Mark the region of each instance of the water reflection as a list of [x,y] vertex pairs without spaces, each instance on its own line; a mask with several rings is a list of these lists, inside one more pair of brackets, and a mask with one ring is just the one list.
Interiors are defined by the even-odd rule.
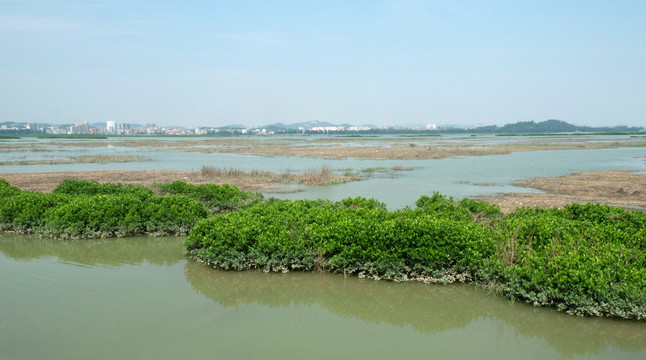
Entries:
[[420,358],[431,351],[441,357],[499,357],[526,355],[538,358],[584,357],[589,358],[643,358],[646,353],[646,323],[598,318],[577,318],[548,309],[510,303],[503,298],[476,286],[459,284],[446,286],[367,280],[335,274],[303,273],[221,272],[186,259],[181,248],[182,237],[155,238],[145,237],[117,239],[62,241],[28,236],[0,235],[0,309],[13,309],[0,317],[0,357],[17,358],[102,358],[114,353],[113,344],[119,344],[121,358],[142,358],[145,353],[141,344],[155,344],[155,358],[199,357],[254,358],[319,358],[342,357],[352,350],[355,358],[391,357],[403,350]]
[[512,304],[503,298],[471,285],[457,284],[447,286],[367,280],[335,274],[305,273],[293,272],[286,274],[264,273],[256,271],[238,272],[217,271],[194,262],[188,262],[185,266],[185,275],[193,288],[222,306],[229,307],[256,304],[272,307],[292,307],[296,305],[319,305],[344,319],[353,318],[377,324],[385,324],[403,327],[409,326],[417,331],[428,334],[436,334],[458,329],[466,331],[474,323],[481,320],[487,320],[495,323],[499,331],[515,338],[536,338],[543,339],[563,356],[599,354],[611,346],[626,351],[646,350],[646,324],[638,322],[598,318],[579,318],[560,313],[552,309],[537,308],[521,303]]
[[29,235],[9,235],[0,233],[0,251],[6,256],[16,260],[23,260],[27,261],[47,257],[56,257],[62,262],[91,266],[118,266],[126,264],[137,265],[145,262],[157,265],[172,265],[185,258],[183,254],[182,245],[183,237],[145,237],[98,239],[68,240],[57,240],[41,238]]

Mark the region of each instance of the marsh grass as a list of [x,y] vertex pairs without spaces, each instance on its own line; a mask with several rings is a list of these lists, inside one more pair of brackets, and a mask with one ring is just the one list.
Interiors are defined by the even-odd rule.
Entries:
[[124,156],[92,155],[88,155],[86,156],[74,156],[67,160],[63,159],[54,159],[48,160],[44,159],[38,160],[24,160],[6,161],[0,162],[0,165],[54,165],[63,164],[86,163],[98,163],[102,164],[111,163],[139,162],[144,161],[148,161],[151,159],[140,156]]
[[[384,167],[375,167],[362,169],[355,173],[357,176],[360,174],[365,177],[395,177],[395,172],[410,171],[414,168],[406,167],[400,165],[396,165],[390,168]],[[348,175],[353,174],[351,168],[350,171],[347,171],[344,173]]]
[[118,162],[122,163],[129,162],[135,162],[148,161],[151,159],[142,156],[120,155],[88,155],[84,156],[77,156],[71,158],[73,162],[80,163],[111,163]]
[[396,165],[391,168],[392,171],[411,171],[414,169],[410,167],[405,167],[401,165]]
[[311,170],[300,173],[294,173],[291,169],[287,169],[282,173],[276,173],[267,171],[257,170],[244,171],[230,168],[226,169],[217,167],[203,166],[201,172],[202,176],[213,179],[228,179],[232,182],[237,182],[251,178],[257,181],[269,183],[294,184],[311,185],[327,185],[359,180],[357,176],[348,175],[348,171],[342,175],[334,174],[332,170],[327,165],[323,165],[320,169]]
[[[597,149],[623,147],[646,147],[644,136],[634,135],[627,139],[620,141],[599,138],[591,139],[584,136],[535,136],[531,139],[514,139],[514,141],[504,141],[505,136],[499,136],[497,142],[492,144],[477,144],[472,141],[456,140],[441,141],[434,137],[421,136],[393,138],[349,137],[335,137],[316,139],[306,141],[302,138],[294,138],[289,140],[268,138],[261,140],[238,137],[199,139],[176,142],[158,139],[141,139],[105,141],[97,140],[88,141],[83,139],[56,142],[56,146],[91,147],[103,147],[107,146],[131,148],[146,148],[150,151],[180,151],[185,152],[253,154],[259,156],[296,156],[335,159],[351,158],[380,160],[385,159],[397,160],[416,159],[436,159],[459,156],[478,156],[542,150]],[[17,144],[2,144],[0,151],[10,150],[6,146],[17,146]],[[510,139],[515,137],[507,135]],[[21,145],[21,150],[26,147]],[[358,142],[359,146],[354,145]]]
[[388,172],[388,169],[384,167],[372,167],[374,168],[370,168],[362,169],[361,172],[364,173],[383,173]]

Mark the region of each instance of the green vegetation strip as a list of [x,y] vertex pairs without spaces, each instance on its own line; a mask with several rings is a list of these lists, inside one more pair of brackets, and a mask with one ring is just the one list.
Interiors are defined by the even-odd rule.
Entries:
[[554,209],[549,210],[522,208],[513,213],[503,216],[497,207],[467,199],[457,202],[435,193],[432,197],[423,196],[417,203],[417,208],[389,211],[378,201],[359,198],[338,202],[318,201],[287,201],[269,200],[236,212],[208,218],[197,223],[185,242],[187,254],[216,268],[240,270],[258,268],[268,271],[321,270],[383,279],[434,282],[472,281],[499,291],[510,298],[559,309],[577,315],[611,316],[632,319],[646,319],[646,214],[597,204],[570,205],[562,210]]
[[33,233],[48,237],[67,238],[91,238],[150,234],[157,235],[185,235],[200,220],[212,214],[236,210],[261,199],[263,195],[241,191],[237,188],[228,186],[204,185],[197,186],[180,182],[156,185],[155,189],[159,195],[147,187],[117,184],[101,184],[92,181],[66,180],[60,183],[53,193],[25,192],[12,186],[0,178],[0,230],[11,231],[19,233]]

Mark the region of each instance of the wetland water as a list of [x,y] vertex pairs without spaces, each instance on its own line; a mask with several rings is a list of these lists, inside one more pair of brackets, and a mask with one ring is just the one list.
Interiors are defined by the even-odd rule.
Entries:
[[[0,174],[18,172],[82,171],[99,170],[171,170],[194,171],[206,166],[244,170],[260,170],[281,173],[287,170],[298,172],[314,170],[327,166],[338,174],[347,171],[363,174],[366,169],[391,169],[398,166],[410,171],[376,172],[367,180],[329,186],[295,186],[305,191],[294,193],[265,195],[291,199],[310,199],[323,198],[333,200],[359,196],[377,199],[386,203],[390,209],[412,206],[421,195],[431,194],[435,191],[458,198],[509,192],[536,192],[536,190],[512,186],[514,182],[530,178],[566,175],[576,172],[611,170],[632,170],[646,172],[646,147],[622,147],[602,149],[533,151],[496,155],[451,157],[440,159],[410,160],[362,160],[346,158],[337,160],[292,156],[264,156],[210,152],[186,152],[186,148],[202,147],[201,142],[208,142],[211,138],[154,138],[111,138],[107,140],[43,139],[26,139],[8,140],[0,143],[0,164],[24,160],[59,159],[77,155],[140,156],[151,160],[120,163],[94,164],[90,163],[25,165],[0,165]],[[443,136],[429,140],[422,138],[405,138],[406,144],[432,140],[435,147],[444,144],[467,144],[485,147],[533,140],[538,137],[454,136]],[[578,141],[627,143],[634,140],[635,136],[558,136],[539,138],[547,143],[562,141]],[[337,144],[341,146],[376,145],[383,146],[397,139],[389,135]],[[324,137],[277,137],[278,141],[314,143]],[[169,145],[192,144],[176,148]],[[225,141],[237,141],[235,137]],[[223,145],[212,145],[214,149]]]
[[430,285],[369,280],[335,274],[304,273],[220,272],[188,260],[182,254],[181,237],[113,239],[73,241],[47,240],[29,236],[0,235],[0,358],[15,359],[166,359],[189,358],[230,359],[430,358],[503,358],[646,359],[646,325],[642,322],[595,318],[578,318],[549,309],[509,302],[501,297],[470,285]]
[[[525,358],[646,359],[646,324],[642,322],[572,317],[554,310],[514,303],[470,285],[430,285],[367,280],[331,274],[302,273],[218,272],[183,257],[182,238],[148,238],[60,241],[0,234],[0,359],[169,359],[197,357],[215,359],[261,358],[265,359],[394,358]],[[28,172],[148,169],[199,170],[203,166],[279,172],[312,170],[327,164],[332,170],[404,167],[413,170],[377,175],[367,180],[324,187],[303,187],[305,191],[291,194],[267,195],[288,198],[324,198],[336,200],[352,196],[372,197],[385,202],[392,209],[412,205],[420,196],[437,191],[459,198],[513,191],[533,191],[512,186],[512,182],[533,177],[564,175],[574,172],[620,169],[646,171],[646,150],[636,147],[589,150],[564,150],[521,152],[511,154],[422,160],[331,160],[315,158],[190,152],[106,144],[100,147],[61,146],[70,140],[21,139],[0,142],[7,147],[0,154],[0,162],[62,158],[74,155],[139,155],[151,161],[99,164],[30,165],[0,165],[1,173]],[[472,140],[487,143],[519,140],[479,137]]]

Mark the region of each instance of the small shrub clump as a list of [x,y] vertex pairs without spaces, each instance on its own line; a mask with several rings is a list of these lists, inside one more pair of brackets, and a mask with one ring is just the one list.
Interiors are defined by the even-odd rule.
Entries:
[[211,213],[224,213],[238,210],[251,205],[263,199],[262,194],[243,191],[234,186],[209,184],[195,185],[176,180],[175,182],[162,184],[156,184],[155,187],[162,195],[184,195],[194,199],[203,203]]
[[53,191],[55,193],[71,195],[133,195],[142,199],[150,197],[154,195],[153,191],[145,186],[131,185],[126,185],[118,183],[99,183],[95,181],[77,180],[68,179],[61,182]]
[[44,223],[44,216],[48,211],[69,201],[69,196],[58,194],[47,194],[36,192],[18,192],[12,195],[4,196],[0,204],[0,229],[7,231],[14,231],[18,233],[27,233],[38,232]]
[[168,234],[183,235],[187,234],[196,222],[206,217],[207,213],[203,205],[185,196],[151,197],[143,200],[133,194],[124,195],[105,195],[73,197],[66,203],[51,209],[44,214],[44,223],[39,229],[39,233],[47,236],[60,238],[79,237],[84,238],[132,236],[142,234],[164,235]]

